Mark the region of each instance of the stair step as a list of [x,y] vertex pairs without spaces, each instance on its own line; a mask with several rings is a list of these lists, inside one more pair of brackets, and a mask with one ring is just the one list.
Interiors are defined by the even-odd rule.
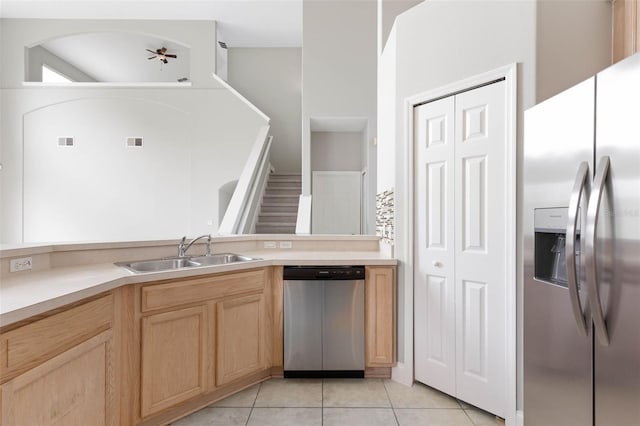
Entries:
[[274,207],[278,206],[283,207],[295,207],[297,210],[298,204],[297,200],[295,203],[275,202],[264,202],[263,200],[262,205],[264,207]]
[[267,188],[277,188],[296,189],[300,189],[302,185],[300,181],[294,182],[296,181],[274,181],[270,180],[269,182],[268,180]]
[[256,224],[256,233],[263,234],[295,234],[295,224],[291,225],[292,224],[284,224],[275,222],[273,223],[267,223],[269,224],[260,223]]
[[301,190],[298,188],[271,188],[267,187],[265,194],[266,196],[279,195],[298,196],[301,194]]
[[277,174],[270,174],[265,192],[263,196],[258,221],[256,225],[256,233],[267,234],[276,234],[280,233],[291,234],[295,234],[295,229],[297,217],[299,197],[302,191],[302,183],[301,174],[285,173]]
[[258,223],[262,224],[267,223],[271,223],[275,222],[284,223],[295,224],[297,220],[297,212],[261,212],[258,219]]
[[297,216],[298,209],[297,205],[282,205],[276,204],[272,205],[268,205],[262,204],[260,213],[283,213],[292,214]]
[[272,177],[276,177],[280,178],[293,177],[301,178],[301,174],[299,173],[273,173],[268,176]]
[[265,194],[263,198],[263,202],[266,203],[280,203],[280,202],[288,204],[297,204],[299,197],[300,196],[294,195],[269,195]]
[[272,182],[290,182],[294,183],[301,182],[301,176],[299,175],[296,176],[292,175],[270,175],[269,177],[269,181]]

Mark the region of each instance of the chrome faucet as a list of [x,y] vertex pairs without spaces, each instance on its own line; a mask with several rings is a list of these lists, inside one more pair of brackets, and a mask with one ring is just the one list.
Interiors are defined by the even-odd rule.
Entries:
[[206,234],[195,238],[187,244],[186,241],[186,235],[182,238],[178,248],[179,252],[178,257],[185,257],[188,250],[195,242],[203,238],[207,238],[206,257],[211,255],[211,234]]

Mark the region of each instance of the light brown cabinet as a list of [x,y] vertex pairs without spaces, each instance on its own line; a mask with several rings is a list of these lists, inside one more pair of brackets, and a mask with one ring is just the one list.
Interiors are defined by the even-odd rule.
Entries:
[[640,51],[640,8],[638,0],[616,0],[613,4],[613,63],[617,62]]
[[270,268],[258,269],[139,285],[136,291],[135,326],[139,331],[133,351],[139,350],[130,365],[139,365],[139,371],[133,366],[131,374],[139,376],[138,391],[133,397],[134,423],[162,424],[195,407],[203,406],[218,396],[244,386],[243,380],[258,380],[270,376],[271,342],[271,297]]
[[392,367],[396,361],[396,295],[395,268],[391,267],[366,267],[365,290],[365,367]]
[[87,424],[98,425],[118,425],[118,389],[116,381],[117,361],[112,323],[114,313],[113,294],[95,300],[66,309],[1,334],[0,339],[3,354],[2,367],[0,371],[1,425]]
[[[0,425],[29,424],[80,424],[103,425],[165,424],[261,380],[282,374],[283,344],[283,294],[282,267],[271,267],[213,275],[125,286],[84,302],[65,307],[17,325],[0,330]],[[386,378],[395,362],[396,295],[395,267],[366,267],[365,300],[365,336],[366,368]]]
[[249,296],[229,298],[217,303],[217,336],[216,355],[217,359],[216,384],[222,386],[237,379],[266,368],[266,353],[265,344],[266,332],[265,297],[264,293]]
[[143,417],[153,414],[199,395],[205,392],[207,380],[208,342],[208,329],[209,325],[207,307],[204,305],[152,315],[142,318],[141,329],[142,342],[141,349],[142,364],[141,375],[141,409]]

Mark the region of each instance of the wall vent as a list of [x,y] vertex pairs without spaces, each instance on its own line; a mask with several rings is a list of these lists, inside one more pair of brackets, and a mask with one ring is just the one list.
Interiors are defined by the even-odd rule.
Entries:
[[64,137],[58,137],[58,146],[74,146],[74,139],[75,138],[66,136]]
[[141,137],[127,137],[126,142],[126,146],[129,147],[142,147],[143,145],[143,138]]

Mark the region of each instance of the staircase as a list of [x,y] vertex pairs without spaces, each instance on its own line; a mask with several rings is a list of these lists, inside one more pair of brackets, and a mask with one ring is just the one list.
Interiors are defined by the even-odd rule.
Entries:
[[301,193],[301,175],[297,174],[271,174],[262,200],[261,208],[255,232],[258,234],[295,234],[299,197]]

